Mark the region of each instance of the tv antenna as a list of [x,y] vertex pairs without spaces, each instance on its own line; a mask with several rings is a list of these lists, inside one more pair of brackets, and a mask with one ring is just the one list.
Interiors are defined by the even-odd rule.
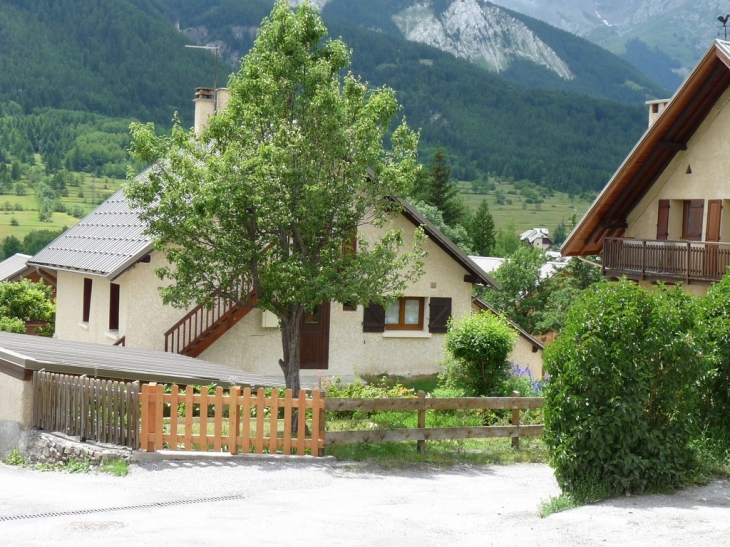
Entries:
[[723,16],[718,16],[718,21],[719,21],[723,24],[724,30],[724,39],[727,40],[727,24],[730,19],[730,14],[726,14],[723,18]]
[[214,90],[217,90],[218,61],[220,46],[208,46],[186,45],[183,47],[191,49],[196,49],[215,50],[215,60],[214,81]]

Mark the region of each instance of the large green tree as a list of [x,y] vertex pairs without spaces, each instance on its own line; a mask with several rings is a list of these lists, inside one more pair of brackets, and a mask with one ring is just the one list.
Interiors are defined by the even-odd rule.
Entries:
[[[300,348],[300,317],[320,303],[332,301],[351,303],[386,302],[386,295],[401,292],[409,280],[420,275],[422,267],[418,245],[410,252],[404,252],[402,233],[391,230],[375,241],[358,238],[356,250],[351,243],[359,225],[371,223],[382,225],[399,206],[392,196],[407,195],[417,172],[417,135],[403,122],[393,129],[390,124],[400,108],[391,89],[370,89],[351,74],[340,76],[349,64],[350,52],[342,40],[326,40],[327,32],[316,10],[306,3],[293,12],[285,0],[278,0],[270,16],[263,22],[253,49],[243,60],[240,71],[229,79],[231,98],[226,111],[214,116],[209,127],[199,138],[175,125],[171,137],[156,137],[153,125],[132,125],[134,157],[153,164],[148,177],[129,181],[126,194],[148,224],[156,248],[165,252],[169,265],[157,273],[171,283],[160,290],[164,302],[182,307],[192,302],[209,303],[218,295],[243,305],[253,304],[276,314],[280,321],[283,355],[279,362],[289,388],[299,390]],[[386,150],[385,139],[391,130],[390,146]]]
[[478,208],[470,219],[468,225],[468,231],[471,241],[471,247],[474,253],[480,256],[491,256],[495,249],[496,243],[496,237],[494,221],[488,206],[487,200],[483,199]]

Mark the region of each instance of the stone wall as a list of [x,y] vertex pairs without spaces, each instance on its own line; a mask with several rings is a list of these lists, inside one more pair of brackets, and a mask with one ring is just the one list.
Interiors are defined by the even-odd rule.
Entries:
[[82,462],[88,460],[91,465],[97,466],[106,461],[121,459],[130,462],[133,453],[131,449],[106,444],[87,441],[82,443],[75,437],[70,437],[59,433],[55,433],[39,430],[28,430],[22,444],[18,447],[22,456],[27,463],[64,464],[71,460]]

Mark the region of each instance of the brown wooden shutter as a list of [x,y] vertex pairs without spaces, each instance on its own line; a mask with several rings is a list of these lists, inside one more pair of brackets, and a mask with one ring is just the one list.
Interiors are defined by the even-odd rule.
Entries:
[[657,227],[657,233],[656,240],[667,240],[668,238],[669,229],[668,224],[669,218],[670,200],[664,199],[666,200],[659,200],[658,218]]
[[110,287],[109,318],[109,330],[119,330],[119,316],[120,294],[120,285],[111,282]]
[[83,309],[82,321],[88,323],[90,316],[90,310],[92,290],[92,280],[84,277]]
[[364,307],[363,332],[385,332],[385,311],[384,307],[378,304],[371,304],[368,306]]
[[709,242],[720,242],[720,230],[722,206],[722,200],[709,200],[708,204],[707,227],[705,240]]
[[685,201],[684,205],[683,239],[698,241],[702,239],[702,230],[704,207],[704,200],[699,199]]
[[446,333],[448,320],[451,315],[452,299],[450,298],[441,298],[431,297],[429,305],[430,316],[429,323],[429,332],[434,333]]

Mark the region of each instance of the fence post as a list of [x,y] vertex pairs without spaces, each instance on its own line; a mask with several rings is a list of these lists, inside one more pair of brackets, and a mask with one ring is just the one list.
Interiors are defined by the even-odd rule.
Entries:
[[241,388],[238,386],[232,386],[229,391],[229,433],[228,446],[230,454],[238,454],[238,448],[237,439],[240,428],[240,421],[241,423],[238,401]]
[[324,442],[325,438],[325,400],[326,394],[323,390],[320,393],[320,406],[318,410],[319,414],[319,429],[317,441],[317,446],[319,446],[319,441],[322,440],[322,447],[318,449],[317,456],[323,457],[325,454]]
[[[512,422],[513,426],[518,426],[517,436],[512,438],[512,446],[515,450],[520,448],[519,426],[520,426],[520,408],[513,408],[512,413]],[[517,391],[513,391],[512,396],[516,398],[520,397],[520,393]]]
[[[142,449],[148,452],[155,452],[156,426],[156,391],[157,383],[153,383],[142,385],[142,436],[140,445]],[[153,440],[149,440],[151,435],[154,436]]]
[[[424,429],[426,424],[425,397],[425,392],[419,389],[418,396],[419,400],[418,419],[418,425],[417,423],[419,429]],[[419,454],[425,454],[425,440],[417,440],[417,450]]]

